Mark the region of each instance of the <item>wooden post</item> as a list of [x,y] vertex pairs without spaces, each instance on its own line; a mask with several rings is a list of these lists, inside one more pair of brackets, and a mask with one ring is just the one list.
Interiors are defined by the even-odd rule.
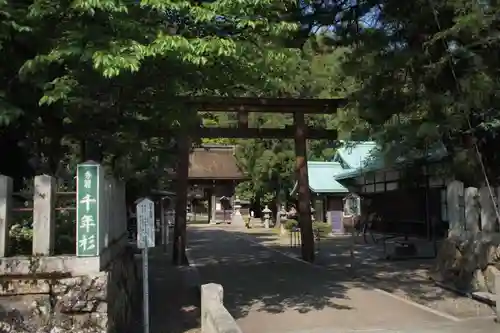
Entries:
[[208,222],[209,224],[212,223],[212,197],[213,189],[211,186],[210,189],[206,191],[208,204],[208,212],[207,210]]
[[243,129],[248,129],[248,120],[249,116],[248,112],[243,111],[239,111],[241,112],[238,112],[238,128]]
[[9,244],[9,232],[11,220],[12,204],[12,197],[13,185],[12,178],[8,177],[9,176],[0,175],[0,258],[6,257]]
[[210,200],[210,224],[217,224],[216,215],[216,196],[215,187],[213,187],[212,190]]
[[189,158],[191,143],[190,138],[184,134],[178,138],[178,151],[179,151],[176,175],[177,177],[177,189],[176,208],[174,234],[173,247],[173,265],[183,265],[187,264],[187,259],[185,252],[187,243],[186,226],[187,211],[186,210],[187,204],[188,184]]
[[298,213],[302,244],[302,258],[306,261],[313,262],[315,257],[314,248],[314,242],[312,226],[310,200],[310,192],[308,180],[307,160],[306,149],[306,127],[303,113],[296,112],[294,115],[295,137],[296,166],[296,170],[298,185]]
[[55,239],[55,218],[56,180],[54,177],[47,175],[40,175],[35,177],[34,181],[33,208],[33,232],[32,253],[35,255],[49,255],[53,254]]

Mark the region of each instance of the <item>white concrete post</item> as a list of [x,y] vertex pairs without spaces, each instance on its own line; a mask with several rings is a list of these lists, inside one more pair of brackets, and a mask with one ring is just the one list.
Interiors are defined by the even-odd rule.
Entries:
[[491,233],[495,232],[497,218],[496,215],[496,211],[495,204],[496,198],[492,198],[495,194],[492,188],[490,192],[490,189],[486,186],[479,188],[479,200],[481,207],[481,230],[487,233]]
[[50,255],[53,253],[55,241],[55,216],[56,184],[56,180],[54,177],[47,175],[39,175],[34,178],[33,209],[33,232],[32,253],[35,255]]
[[9,232],[11,220],[12,204],[12,199],[13,183],[11,178],[7,176],[0,175],[0,258],[6,256],[9,243]]
[[464,197],[465,203],[465,217],[466,227],[468,234],[475,234],[479,231],[480,215],[480,211],[478,199],[478,189],[474,187],[469,187],[465,189]]
[[447,203],[449,226],[449,231],[448,235],[456,236],[461,234],[464,229],[464,217],[461,216],[460,203],[460,198],[464,193],[464,185],[461,181],[453,180],[447,186]]
[[201,286],[201,329],[202,333],[212,333],[214,332],[211,321],[209,317],[211,311],[214,311],[210,303],[215,302],[223,305],[223,288],[220,284],[210,283]]

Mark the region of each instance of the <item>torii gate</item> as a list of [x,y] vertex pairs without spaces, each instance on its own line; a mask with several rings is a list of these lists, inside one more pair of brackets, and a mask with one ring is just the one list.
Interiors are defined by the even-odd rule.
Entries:
[[[178,137],[177,192],[173,251],[173,258],[174,264],[186,264],[186,214],[188,182],[189,157],[191,146],[191,141],[194,136],[206,138],[295,138],[296,168],[298,187],[298,206],[302,245],[302,258],[310,262],[314,262],[314,243],[311,216],[310,197],[308,178],[306,144],[306,139],[337,139],[337,131],[332,129],[312,128],[305,125],[305,114],[328,114],[336,112],[338,107],[342,106],[346,100],[340,99],[304,99],[282,98],[241,98],[207,97],[190,98],[182,97],[179,101],[189,109],[193,109],[199,112],[238,112],[238,127],[217,127],[183,128]],[[293,113],[294,124],[285,128],[248,128],[248,116],[250,112],[267,113]]]

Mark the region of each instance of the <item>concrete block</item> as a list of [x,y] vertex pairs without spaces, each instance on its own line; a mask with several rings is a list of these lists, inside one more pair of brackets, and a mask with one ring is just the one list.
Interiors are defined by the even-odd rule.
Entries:
[[34,182],[33,207],[33,244],[32,253],[35,255],[49,255],[53,253],[55,241],[55,218],[56,180],[54,177],[46,175],[35,176]]

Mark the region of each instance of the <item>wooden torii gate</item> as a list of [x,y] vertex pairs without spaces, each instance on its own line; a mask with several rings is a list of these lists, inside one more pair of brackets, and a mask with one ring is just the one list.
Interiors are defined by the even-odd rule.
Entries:
[[[302,244],[302,259],[313,263],[315,254],[311,216],[310,197],[307,166],[306,139],[326,139],[333,140],[337,139],[337,130],[307,127],[305,120],[305,114],[330,114],[336,112],[338,107],[345,102],[341,99],[303,99],[281,98],[230,98],[200,97],[198,98],[181,98],[181,102],[190,110],[194,109],[199,112],[236,112],[238,116],[238,127],[215,127],[183,128],[178,137],[177,192],[176,210],[173,251],[173,262],[178,265],[186,264],[186,214],[188,182],[189,157],[192,137],[211,138],[295,138],[296,168],[298,186],[298,207]],[[265,113],[292,113],[294,122],[292,126],[288,126],[284,128],[249,128],[248,123],[248,116],[250,112]]]

